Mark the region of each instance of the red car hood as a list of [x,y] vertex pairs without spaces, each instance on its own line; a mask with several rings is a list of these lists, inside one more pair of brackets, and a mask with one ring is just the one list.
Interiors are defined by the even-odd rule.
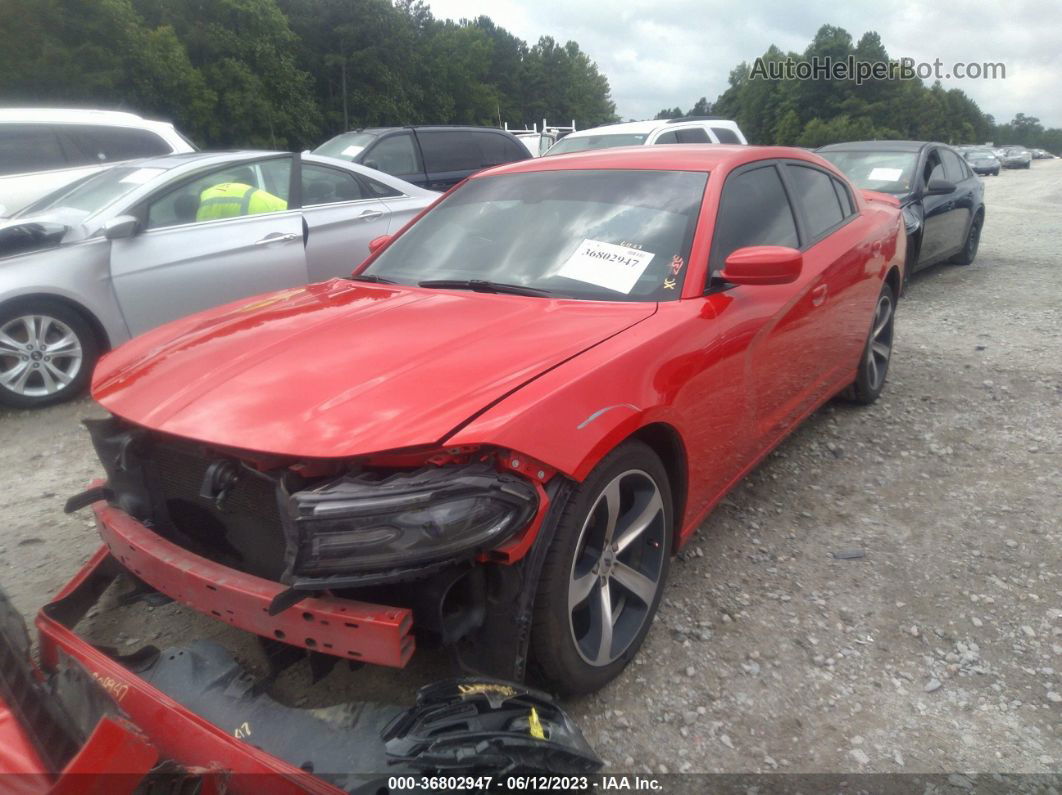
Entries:
[[221,446],[304,457],[344,457],[438,442],[473,414],[552,367],[652,315],[656,304],[559,300],[361,284],[338,279],[231,304],[164,325],[124,345],[101,360],[93,379],[93,396],[112,413],[148,428]]

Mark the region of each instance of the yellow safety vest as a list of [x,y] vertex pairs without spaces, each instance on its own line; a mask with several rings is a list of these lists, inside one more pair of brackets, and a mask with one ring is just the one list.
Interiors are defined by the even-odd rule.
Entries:
[[213,220],[255,214],[280,211],[288,209],[286,201],[268,192],[243,183],[220,183],[201,192],[199,206],[196,216],[197,221]]

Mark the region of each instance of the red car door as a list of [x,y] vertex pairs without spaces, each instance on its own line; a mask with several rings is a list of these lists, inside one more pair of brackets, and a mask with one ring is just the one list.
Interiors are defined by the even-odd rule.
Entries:
[[797,417],[807,410],[809,404],[827,397],[823,392],[836,389],[838,379],[851,376],[865,342],[869,313],[877,297],[878,283],[865,268],[868,257],[880,256],[880,251],[869,251],[866,241],[867,230],[848,187],[827,171],[807,162],[789,161],[782,170],[801,232],[804,257],[804,273],[818,280],[810,289],[807,310],[809,322],[803,329],[806,336],[800,347],[801,361],[805,362],[808,373],[818,372],[818,379],[804,384],[802,400],[791,408]]
[[[744,452],[740,459],[742,468],[795,423],[813,401],[821,395],[827,381],[837,369],[842,345],[831,333],[837,301],[831,301],[830,288],[834,269],[844,270],[844,256],[837,257],[827,239],[811,239],[805,216],[792,206],[788,175],[783,182],[784,163],[771,161],[753,163],[730,174],[723,188],[713,239],[710,267],[713,274],[721,273],[727,256],[739,248],[756,245],[778,245],[804,249],[803,271],[795,283],[781,285],[736,286],[725,289],[726,302],[716,299],[721,332],[738,340],[744,349],[744,375],[747,427]],[[841,222],[840,203],[826,174],[822,173]]]

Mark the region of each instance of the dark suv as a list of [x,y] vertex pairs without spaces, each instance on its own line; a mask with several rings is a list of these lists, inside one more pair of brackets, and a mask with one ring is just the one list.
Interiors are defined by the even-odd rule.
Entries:
[[504,130],[481,127],[441,126],[408,126],[404,127],[370,128],[342,133],[314,149],[312,153],[352,161],[393,175],[419,186],[437,190],[445,190],[474,173],[488,167],[530,158],[530,152],[514,136]]

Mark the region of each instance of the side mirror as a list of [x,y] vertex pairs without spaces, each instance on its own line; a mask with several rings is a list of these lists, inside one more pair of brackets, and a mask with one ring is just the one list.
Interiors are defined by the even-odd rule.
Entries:
[[392,236],[390,235],[382,235],[371,240],[368,245],[369,253],[373,254],[383,247],[391,240]]
[[953,193],[956,189],[956,185],[948,180],[940,179],[931,179],[927,186],[926,195],[943,195]]
[[373,160],[367,160],[360,164],[368,168],[376,170],[381,170],[378,165],[377,161]]
[[131,215],[122,215],[111,219],[104,224],[103,229],[103,234],[107,239],[112,240],[131,237],[138,231],[139,223],[138,219]]
[[750,246],[735,250],[727,257],[720,277],[727,282],[740,285],[776,285],[792,283],[799,278],[802,270],[802,253],[794,248],[779,246]]

